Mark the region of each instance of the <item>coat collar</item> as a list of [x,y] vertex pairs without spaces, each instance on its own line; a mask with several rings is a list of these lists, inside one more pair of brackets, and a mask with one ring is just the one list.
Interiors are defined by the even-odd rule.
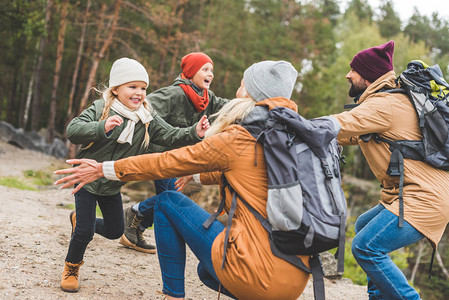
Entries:
[[274,98],[266,99],[256,103],[255,105],[258,106],[267,106],[269,110],[273,109],[273,108],[281,106],[284,107],[291,109],[297,112],[297,106],[295,102],[286,98],[280,97],[276,97]]
[[370,85],[368,87],[365,91],[360,97],[356,103],[361,104],[367,98],[378,91],[383,88],[395,88],[397,85],[395,81],[396,79],[396,73],[392,70],[380,77]]

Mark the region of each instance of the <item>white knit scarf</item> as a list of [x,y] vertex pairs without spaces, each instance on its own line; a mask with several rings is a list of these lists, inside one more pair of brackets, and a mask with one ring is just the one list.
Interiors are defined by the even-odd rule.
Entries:
[[[117,141],[119,143],[129,143],[131,146],[135,127],[135,124],[140,121],[144,124],[149,123],[153,118],[150,111],[146,109],[142,103],[136,110],[132,110],[127,107],[118,100],[114,98],[111,108],[113,110],[125,118],[129,119],[125,128],[124,128]],[[149,105],[146,99],[144,101]]]

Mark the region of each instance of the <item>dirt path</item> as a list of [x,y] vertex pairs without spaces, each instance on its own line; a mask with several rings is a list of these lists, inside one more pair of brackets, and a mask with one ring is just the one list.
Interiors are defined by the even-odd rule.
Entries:
[[[81,290],[74,294],[62,292],[59,287],[61,273],[70,237],[69,204],[75,203],[69,190],[60,190],[56,187],[38,191],[27,191],[0,186],[0,299],[163,299],[157,292],[162,290],[162,283],[157,256],[129,250],[120,245],[117,240],[109,240],[96,235],[87,249],[85,256],[85,264],[80,268]],[[0,177],[9,176],[21,176],[23,170],[36,170],[61,167],[63,162],[38,153],[18,149],[8,144],[0,143]],[[217,293],[207,288],[200,282],[196,273],[197,258],[189,251],[187,256],[186,277],[186,299],[217,299]],[[356,286],[344,281],[332,282],[326,281],[326,298],[331,300],[336,299],[355,300],[366,299],[365,287]],[[312,300],[314,296],[310,282],[301,299]],[[147,239],[154,243],[153,231],[148,229],[145,233]],[[230,299],[222,295],[220,299]]]

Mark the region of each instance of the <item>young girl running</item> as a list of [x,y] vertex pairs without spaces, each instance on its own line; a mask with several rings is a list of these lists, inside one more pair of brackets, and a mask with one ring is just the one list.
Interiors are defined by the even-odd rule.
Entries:
[[[89,158],[101,161],[118,159],[140,154],[146,152],[150,142],[165,146],[174,145],[178,147],[195,143],[201,140],[209,126],[208,119],[204,115],[197,124],[187,128],[174,128],[157,115],[145,99],[149,78],[145,68],[135,60],[127,58],[121,58],[114,62],[110,71],[109,88],[102,92],[103,99],[95,100],[92,105],[71,121],[67,128],[67,135],[70,141],[75,144],[83,144],[76,158]],[[123,210],[120,190],[123,183],[100,179],[83,186],[75,195],[76,212],[71,213],[70,218],[72,225],[72,235],[61,280],[61,289],[70,292],[77,292],[79,288],[79,268],[83,263],[83,257],[88,244],[92,239],[95,232],[109,239],[117,239],[122,235],[124,228]],[[96,218],[96,206],[97,202],[102,212],[104,219]]]

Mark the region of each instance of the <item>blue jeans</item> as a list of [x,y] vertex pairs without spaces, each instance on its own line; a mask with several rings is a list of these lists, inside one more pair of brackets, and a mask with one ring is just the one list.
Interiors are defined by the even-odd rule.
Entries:
[[[145,229],[152,226],[154,222],[154,202],[155,202],[153,198],[148,198],[143,201],[139,203],[139,211],[144,217],[140,225]],[[169,178],[171,179],[166,179],[154,180],[155,188],[157,195],[165,191],[172,190],[176,190],[175,187],[176,178]]]
[[368,292],[370,300],[379,299],[406,299],[408,300],[421,299],[419,295],[414,288],[409,285],[406,278],[399,268],[392,261],[388,254],[393,251],[420,241],[425,236],[404,220],[403,228],[398,227],[398,217],[386,209],[383,205],[379,204],[363,214],[356,220],[355,229],[356,234],[353,240],[352,247],[352,252],[356,260],[367,275],[368,279]]
[[[76,224],[74,232],[70,242],[68,252],[65,260],[72,263],[77,263],[83,260],[83,257],[88,244],[92,239],[95,233],[99,234],[109,239],[117,239],[123,234],[124,228],[124,222],[122,200],[120,193],[110,196],[101,196],[95,195],[82,188],[75,194],[76,218]],[[97,201],[103,215],[103,219],[96,217],[96,207]]]
[[[199,260],[198,273],[201,281],[207,286],[217,291],[219,286],[219,281],[213,267],[211,256],[211,249],[214,241],[218,234],[224,230],[224,225],[218,221],[214,221],[208,229],[204,228],[201,224],[211,215],[182,193],[174,191],[167,191],[153,197],[154,203],[154,213],[155,223],[154,227],[157,250],[163,282],[163,292],[173,297],[185,297],[184,281],[186,254],[186,243]],[[222,285],[221,292],[235,299]]]

